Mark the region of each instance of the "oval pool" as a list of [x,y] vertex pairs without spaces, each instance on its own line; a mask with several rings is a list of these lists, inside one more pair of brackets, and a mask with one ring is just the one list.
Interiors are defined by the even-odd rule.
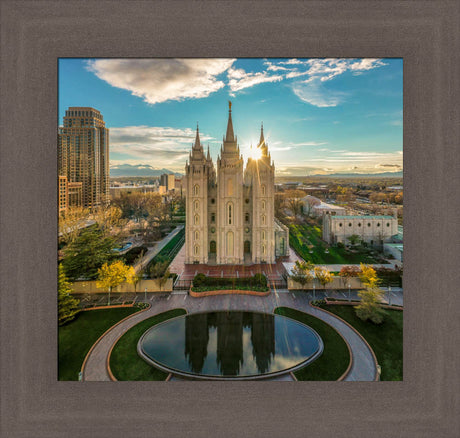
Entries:
[[323,350],[323,342],[317,333],[308,326],[284,316],[255,312],[229,311],[219,311],[185,315],[166,321],[151,328],[143,334],[138,343],[138,353],[147,362],[165,371],[186,377],[201,379],[249,379],[269,377],[282,374],[301,368],[319,357]]

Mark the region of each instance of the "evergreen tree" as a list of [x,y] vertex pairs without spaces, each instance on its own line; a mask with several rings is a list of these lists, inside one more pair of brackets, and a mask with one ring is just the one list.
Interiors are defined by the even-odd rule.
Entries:
[[67,322],[73,319],[78,312],[80,311],[78,306],[80,302],[70,294],[72,290],[70,284],[67,279],[64,272],[63,266],[59,264],[58,273],[58,322],[60,326]]
[[117,255],[112,251],[116,246],[115,239],[109,236],[105,236],[98,226],[93,226],[82,231],[79,236],[64,249],[64,258],[62,262],[65,273],[70,280],[75,280],[79,278],[92,279],[96,277],[98,269],[105,263],[113,260]]

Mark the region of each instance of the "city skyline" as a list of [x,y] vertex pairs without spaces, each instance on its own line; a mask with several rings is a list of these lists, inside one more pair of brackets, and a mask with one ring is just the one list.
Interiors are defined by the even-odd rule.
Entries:
[[202,143],[209,146],[213,161],[218,157],[227,120],[222,115],[228,100],[232,101],[235,132],[244,158],[248,159],[251,144],[257,145],[262,120],[267,141],[279,176],[304,176],[314,174],[351,173],[363,174],[402,171],[402,59],[346,59],[59,59],[59,125],[68,106],[89,106],[101,111],[110,131],[110,167],[115,170],[118,165],[150,166],[183,173],[198,121]]

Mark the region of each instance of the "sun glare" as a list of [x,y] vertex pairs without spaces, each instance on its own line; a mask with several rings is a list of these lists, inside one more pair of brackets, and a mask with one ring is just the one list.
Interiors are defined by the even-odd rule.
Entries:
[[262,152],[260,148],[256,147],[252,147],[250,150],[250,157],[254,160],[259,160],[262,156]]

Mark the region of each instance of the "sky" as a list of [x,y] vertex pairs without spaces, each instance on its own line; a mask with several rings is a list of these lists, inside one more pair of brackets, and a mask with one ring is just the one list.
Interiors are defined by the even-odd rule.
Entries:
[[150,166],[182,173],[192,145],[198,122],[202,144],[209,147],[214,162],[219,153],[228,118],[228,100],[232,102],[233,125],[245,162],[250,153],[250,147],[258,142],[262,121],[268,147],[274,161],[277,176],[303,176],[316,174],[397,172],[402,170],[403,146],[403,62],[401,58],[365,59],[342,58],[284,59],[265,58],[221,59],[158,59],[80,59],[60,58],[59,63],[59,125],[62,125],[65,110],[71,106],[93,107],[101,112],[110,131],[110,165],[112,169],[123,164]]

